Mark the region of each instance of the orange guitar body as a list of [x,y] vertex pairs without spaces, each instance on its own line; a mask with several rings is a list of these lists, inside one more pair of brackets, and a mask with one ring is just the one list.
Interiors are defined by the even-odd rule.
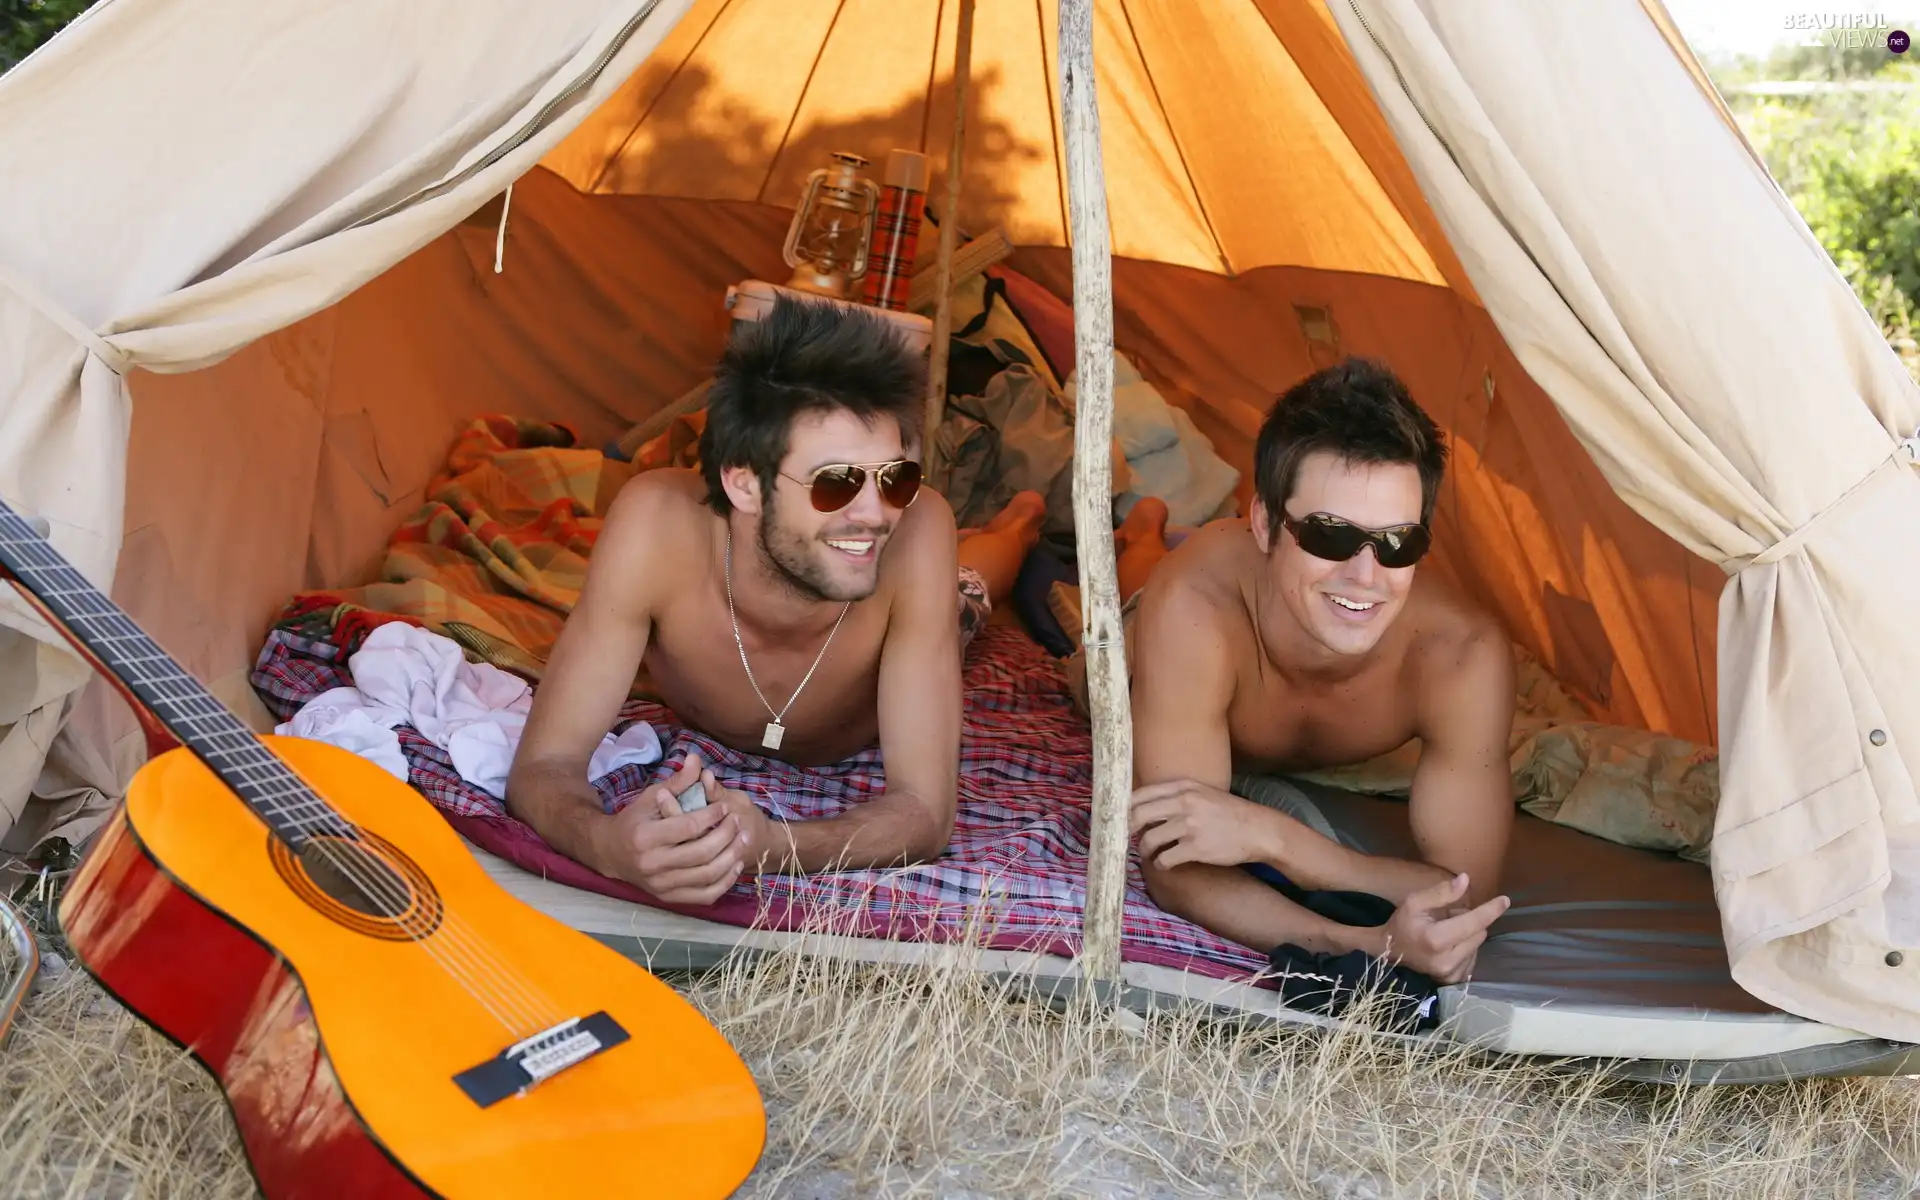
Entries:
[[[127,800],[69,885],[60,908],[63,931],[85,966],[131,1009],[193,1052],[222,1083],[262,1191],[269,1197],[717,1197],[732,1193],[751,1171],[764,1146],[765,1115],[755,1083],[733,1049],[689,1003],[627,958],[510,897],[486,875],[454,832],[421,796],[370,762],[322,743],[271,736],[262,740],[392,863],[409,888],[406,908],[372,915],[341,904],[198,757],[179,749],[150,760],[134,778]],[[482,1104],[455,1078],[558,1022],[604,1013],[625,1037],[522,1090]]]

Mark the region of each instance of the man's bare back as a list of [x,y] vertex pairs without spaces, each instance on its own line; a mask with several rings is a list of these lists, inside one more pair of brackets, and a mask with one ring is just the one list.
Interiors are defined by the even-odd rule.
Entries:
[[[1507,905],[1496,892],[1514,814],[1507,751],[1514,703],[1511,650],[1497,623],[1431,578],[1416,576],[1444,458],[1437,433],[1384,371],[1360,363],[1320,372],[1277,404],[1259,445],[1255,501],[1246,520],[1220,522],[1197,532],[1161,560],[1139,595],[1129,628],[1136,782],[1132,819],[1148,889],[1161,906],[1258,951],[1289,943],[1317,952],[1388,954],[1445,982],[1464,976],[1489,924]],[[1234,774],[1284,773],[1357,763],[1398,748],[1414,737],[1422,742],[1408,809],[1419,861],[1361,855],[1284,813],[1231,793]],[[1385,927],[1341,926],[1290,901],[1261,879],[1274,871],[1301,890],[1364,891],[1397,906]]]

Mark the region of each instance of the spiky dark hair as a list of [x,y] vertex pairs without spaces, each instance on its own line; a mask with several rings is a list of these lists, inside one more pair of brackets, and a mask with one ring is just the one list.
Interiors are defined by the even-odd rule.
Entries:
[[787,451],[793,420],[806,412],[842,409],[868,423],[884,417],[896,421],[909,452],[919,443],[927,384],[924,362],[883,318],[863,310],[822,302],[796,300],[782,295],[759,321],[737,323],[718,363],[708,397],[699,455],[710,507],[723,516],[733,510],[722,483],[723,470],[744,465],[754,471],[765,495],[770,495]]
[[1431,522],[1449,451],[1438,427],[1410,395],[1401,380],[1381,362],[1352,356],[1300,381],[1279,398],[1264,421],[1256,443],[1254,469],[1255,490],[1267,512],[1270,538],[1277,535],[1285,503],[1291,498],[1303,459],[1318,451],[1332,452],[1348,464],[1408,464],[1417,468],[1422,484],[1422,522]]

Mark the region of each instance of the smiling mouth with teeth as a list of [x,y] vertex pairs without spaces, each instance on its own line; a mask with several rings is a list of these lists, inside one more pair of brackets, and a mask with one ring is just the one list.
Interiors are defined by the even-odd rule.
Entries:
[[1336,595],[1328,594],[1327,598],[1337,606],[1352,612],[1367,612],[1377,606],[1378,602],[1355,602]]
[[826,539],[828,545],[845,553],[856,556],[864,556],[873,549],[875,542],[871,539]]

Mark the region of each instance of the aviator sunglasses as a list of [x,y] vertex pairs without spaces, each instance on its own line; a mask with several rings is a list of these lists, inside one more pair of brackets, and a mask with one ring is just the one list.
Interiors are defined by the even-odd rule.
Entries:
[[880,497],[890,508],[905,509],[916,499],[922,475],[920,463],[910,460],[894,460],[888,462],[864,464],[829,464],[816,469],[807,480],[785,476],[808,487],[812,506],[821,513],[833,513],[845,508],[857,498],[871,474],[875,479]]
[[1282,514],[1281,522],[1305,552],[1314,557],[1330,561],[1346,561],[1355,557],[1368,545],[1373,546],[1377,560],[1383,568],[1409,568],[1419,561],[1431,546],[1431,536],[1427,526],[1419,523],[1400,525],[1377,530],[1357,525],[1328,513],[1314,512],[1298,519]]

